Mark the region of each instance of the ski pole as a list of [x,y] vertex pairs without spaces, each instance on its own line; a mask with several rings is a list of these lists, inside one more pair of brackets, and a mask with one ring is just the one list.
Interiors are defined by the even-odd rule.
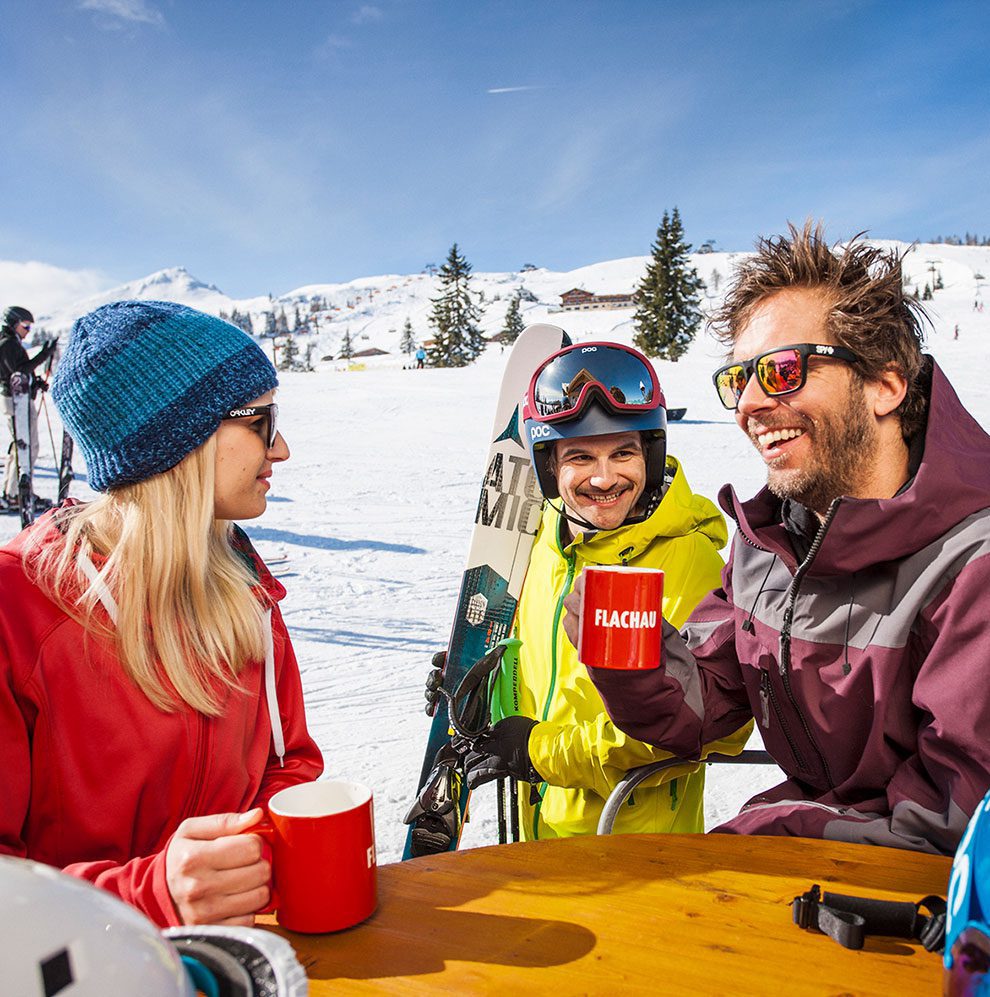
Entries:
[[518,798],[518,782],[515,778],[509,780],[510,804],[510,820],[512,841],[517,843],[520,839],[520,828]]
[[41,407],[44,412],[53,456],[53,467],[58,468],[60,464],[60,458],[56,451],[53,432],[49,414],[46,403],[45,393],[42,391],[41,400]]
[[504,844],[508,842],[505,806],[505,800],[506,780],[503,778],[499,778],[496,785],[497,803],[498,841],[499,844]]

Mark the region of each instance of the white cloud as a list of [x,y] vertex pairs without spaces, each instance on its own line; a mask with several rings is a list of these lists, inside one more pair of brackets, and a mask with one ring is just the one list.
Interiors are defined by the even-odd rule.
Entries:
[[544,89],[544,86],[524,85],[514,86],[494,88],[489,88],[486,92],[490,94],[512,93]]
[[3,289],[4,306],[15,303],[27,308],[38,318],[109,288],[115,283],[101,272],[93,269],[69,270],[38,261],[23,262],[0,259],[0,285]]
[[165,20],[161,12],[143,0],[79,0],[79,9],[91,11],[124,21],[149,24],[158,27],[164,26]]
[[318,58],[329,58],[334,56],[339,52],[353,48],[354,44],[352,40],[345,36],[337,34],[329,34],[319,47],[317,47],[315,53]]
[[384,17],[382,10],[377,6],[365,4],[361,6],[352,14],[350,19],[353,24],[358,25],[381,21]]

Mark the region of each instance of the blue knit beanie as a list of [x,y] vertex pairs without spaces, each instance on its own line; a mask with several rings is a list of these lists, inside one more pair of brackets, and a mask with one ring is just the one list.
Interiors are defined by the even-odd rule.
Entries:
[[143,480],[171,468],[208,439],[219,427],[221,414],[270,391],[278,385],[275,369],[257,344],[241,330],[224,321],[174,302],[136,300],[113,302],[77,319],[52,382],[52,397],[67,428],[83,452],[90,486],[100,491]]

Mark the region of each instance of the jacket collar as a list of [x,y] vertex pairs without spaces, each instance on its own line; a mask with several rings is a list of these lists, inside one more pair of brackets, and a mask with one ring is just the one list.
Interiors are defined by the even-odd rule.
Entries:
[[542,529],[562,554],[571,554],[580,551],[581,557],[592,563],[615,565],[637,558],[658,539],[679,537],[694,532],[701,532],[708,536],[718,549],[727,544],[727,532],[724,520],[715,505],[710,500],[692,492],[679,461],[675,457],[667,456],[667,474],[672,475],[661,501],[653,513],[644,521],[610,530],[577,534],[570,543],[562,548],[559,540],[561,519],[560,513],[548,503],[543,512]]

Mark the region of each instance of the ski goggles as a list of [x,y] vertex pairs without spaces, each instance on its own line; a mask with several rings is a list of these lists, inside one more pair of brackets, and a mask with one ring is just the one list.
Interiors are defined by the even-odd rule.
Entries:
[[607,343],[589,343],[584,345],[572,346],[551,356],[538,367],[531,380],[527,396],[528,409],[538,421],[550,423],[575,418],[582,413],[591,393],[598,395],[613,411],[638,412],[653,410],[664,405],[664,398],[655,371],[642,354],[621,344]]
[[943,986],[943,993],[952,997],[988,997],[990,993],[990,881],[990,792],[976,809],[954,858],[948,893]]
[[250,428],[256,432],[265,442],[267,449],[271,449],[274,445],[278,433],[277,422],[278,407],[276,402],[264,405],[256,406],[241,406],[230,410],[221,415],[221,421],[262,417],[259,421],[251,424]]
[[805,343],[780,347],[744,361],[736,361],[720,368],[713,375],[713,382],[724,407],[731,410],[737,409],[740,398],[754,372],[761,389],[770,397],[783,396],[800,390],[806,384],[809,358],[831,359],[851,363],[859,363],[860,357],[839,345]]

